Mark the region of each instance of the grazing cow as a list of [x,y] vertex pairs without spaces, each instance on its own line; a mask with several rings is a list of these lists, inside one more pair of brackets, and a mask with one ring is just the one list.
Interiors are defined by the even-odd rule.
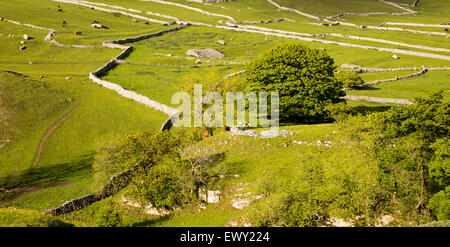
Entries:
[[223,127],[223,132],[229,132],[230,131],[230,127],[229,127],[225,125]]
[[449,32],[449,29],[447,28],[443,30],[447,31],[445,32]]
[[210,135],[208,130],[206,130],[202,132],[202,138],[205,139],[209,137]]
[[202,132],[202,138],[205,139],[209,137],[213,136],[213,130],[211,129],[206,129],[206,130]]
[[74,34],[77,35],[81,35],[83,33],[79,31],[75,31]]

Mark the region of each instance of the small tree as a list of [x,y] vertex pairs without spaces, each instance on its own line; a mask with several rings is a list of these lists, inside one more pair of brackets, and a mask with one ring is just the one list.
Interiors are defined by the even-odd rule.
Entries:
[[365,82],[357,73],[349,71],[341,71],[335,74],[336,79],[342,83],[344,88],[350,88],[359,86],[365,83]]
[[132,181],[133,186],[131,191],[131,195],[144,205],[150,203],[157,208],[165,208],[169,209],[182,204],[186,195],[183,188],[184,186],[179,178],[182,176],[188,175],[187,171],[183,170],[175,164],[171,165],[159,165],[155,166],[146,173],[141,173],[135,176]]
[[334,76],[335,65],[333,59],[323,51],[317,49],[313,49],[294,43],[280,45],[265,52],[263,56],[251,63],[248,67],[246,77],[248,85],[248,90],[258,92],[279,92],[280,96],[280,117],[283,119],[296,120],[300,120],[304,122],[317,121],[323,121],[327,116],[328,112],[325,108],[328,104],[340,102],[339,97],[344,96],[342,89],[342,82],[338,81]]
[[102,206],[97,210],[94,216],[94,220],[98,227],[115,227],[119,225],[122,221],[121,217],[118,210],[118,205],[111,199],[113,198],[109,198],[104,201]]

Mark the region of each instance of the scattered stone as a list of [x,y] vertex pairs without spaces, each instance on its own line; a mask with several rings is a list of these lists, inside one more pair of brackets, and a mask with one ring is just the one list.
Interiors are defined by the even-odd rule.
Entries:
[[71,77],[67,77],[64,79],[68,80],[73,79]]
[[352,64],[350,64],[344,63],[346,64],[341,64],[340,67],[342,68],[355,69],[360,68],[360,66]]
[[24,40],[28,40],[31,38],[26,34],[24,34],[23,37]]
[[24,44],[25,42],[24,41],[20,41],[20,44]]
[[205,209],[206,209],[206,205],[202,203],[202,204],[199,205],[198,213],[199,212],[200,212]]
[[155,207],[151,204],[142,206],[140,203],[133,201],[129,199],[124,196],[123,195],[121,199],[124,204],[131,207],[142,208],[144,211],[144,213],[152,215],[163,216],[167,215],[171,213],[169,210],[163,209],[159,209]]
[[245,136],[258,137],[258,133],[256,131],[252,131],[246,130],[245,131],[241,130],[237,127],[235,126],[230,129],[230,133],[234,136],[235,135],[241,135]]
[[201,64],[203,62],[200,60],[196,60],[195,63],[197,64]]
[[150,204],[145,206],[144,207],[144,213],[152,215],[163,216],[170,214],[170,211],[165,209],[159,209]]
[[22,46],[18,49],[23,50],[24,50],[28,47],[25,46]]
[[268,130],[266,131],[261,131],[259,134],[260,138],[272,138],[276,137],[281,136],[285,137],[290,135],[294,135],[294,133],[290,131],[284,130],[279,131],[275,130]]
[[199,191],[199,199],[208,203],[218,203],[220,199],[221,191],[214,191],[210,190],[206,191],[204,188],[200,188]]
[[40,80],[41,79],[45,77],[42,75],[39,76]]
[[207,49],[197,49],[189,50],[184,54],[191,56],[199,57],[201,58],[218,59],[223,58],[226,56],[214,49],[209,49],[209,48]]
[[224,45],[226,45],[226,42],[223,40],[218,40],[217,43]]
[[251,196],[252,193],[250,192],[242,194],[237,194],[235,200],[234,198],[231,202],[233,207],[237,209],[243,209],[249,206],[251,202],[261,199],[264,196],[262,195]]
[[386,225],[390,223],[390,222],[394,220],[395,219],[391,216],[389,215],[385,215],[381,217],[375,226],[377,227],[381,227]]
[[29,63],[30,65],[34,63],[32,62],[31,60]]
[[236,198],[238,199],[233,199],[232,202],[232,206],[237,209],[243,209],[249,206],[250,204],[250,200],[247,198]]
[[394,59],[399,59],[399,57],[395,54],[391,57]]
[[330,224],[333,226],[338,227],[352,227],[353,225],[353,224],[342,219],[335,218],[331,218],[330,220]]

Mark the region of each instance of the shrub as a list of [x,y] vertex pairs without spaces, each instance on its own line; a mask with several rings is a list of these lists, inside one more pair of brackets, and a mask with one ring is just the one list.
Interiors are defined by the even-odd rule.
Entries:
[[102,227],[115,227],[121,224],[121,218],[118,209],[118,205],[111,199],[113,198],[107,198],[109,199],[105,199],[104,203],[96,212],[94,216],[94,220],[97,226]]
[[349,71],[341,71],[335,74],[336,79],[342,83],[344,88],[350,88],[354,87],[359,86],[365,83],[364,81],[357,73]]
[[263,56],[251,63],[248,67],[246,75],[246,79],[248,84],[248,90],[256,92],[279,92],[280,96],[280,119],[299,120],[303,122],[313,122],[322,121],[326,118],[328,113],[325,108],[327,105],[339,102],[339,97],[344,95],[342,88],[342,83],[334,78],[334,73],[335,67],[333,59],[323,51],[317,49],[313,49],[294,43],[280,45],[265,52]]
[[449,220],[450,218],[450,186],[449,186],[445,188],[447,189],[441,191],[437,193],[431,198],[429,202],[429,206],[434,215],[436,216],[438,220]]
[[336,104],[331,104],[326,107],[326,108],[329,112],[330,117],[339,122],[340,121],[342,121],[346,119],[350,116],[355,114],[355,112],[352,107],[348,106],[345,102],[341,102]]
[[31,210],[12,208],[0,208],[0,227],[51,227],[74,226],[72,225],[57,219],[49,215],[46,215],[40,212]]
[[170,166],[166,165],[156,165],[146,173],[134,177],[132,182],[134,186],[131,192],[131,196],[138,200],[143,205],[150,203],[157,208],[165,208],[169,209],[182,204],[184,196],[183,189],[183,185],[180,183],[179,176],[184,173],[174,165]]

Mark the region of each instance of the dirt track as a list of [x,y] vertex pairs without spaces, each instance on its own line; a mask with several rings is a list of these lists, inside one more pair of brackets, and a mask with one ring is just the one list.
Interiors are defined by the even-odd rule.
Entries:
[[31,166],[31,168],[35,168],[36,165],[41,153],[43,146],[45,143],[47,139],[60,125],[61,124],[69,118],[73,113],[80,105],[78,105],[73,108],[73,109],[57,122],[52,126],[50,128],[45,134],[42,138],[39,145],[38,149],[35,155],[35,157]]

